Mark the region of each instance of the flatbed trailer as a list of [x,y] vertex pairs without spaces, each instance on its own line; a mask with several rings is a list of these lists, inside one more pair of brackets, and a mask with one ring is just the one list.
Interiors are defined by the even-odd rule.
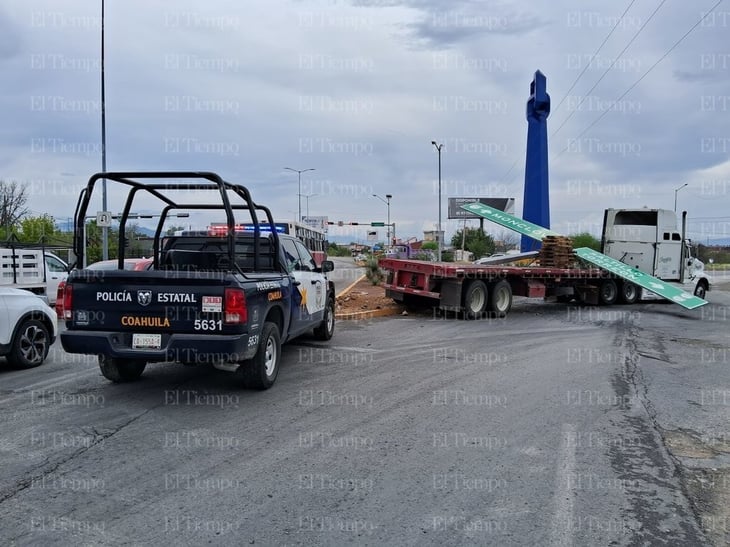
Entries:
[[429,305],[448,311],[463,312],[467,318],[475,318],[487,314],[505,317],[511,308],[513,295],[535,298],[546,298],[568,299],[574,296],[581,302],[611,304],[619,298],[622,280],[601,268],[562,268],[531,266],[487,265],[446,263],[383,258],[379,262],[380,267],[387,271],[385,286],[386,296],[404,304]]

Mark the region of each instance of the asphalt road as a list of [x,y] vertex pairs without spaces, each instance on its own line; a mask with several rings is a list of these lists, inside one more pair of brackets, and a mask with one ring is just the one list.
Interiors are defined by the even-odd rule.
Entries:
[[[56,343],[49,361],[34,371],[10,371],[0,363],[0,543],[7,545],[129,544],[402,545],[720,545],[729,538],[719,503],[730,489],[721,481],[695,491],[692,485],[708,466],[727,464],[720,440],[727,431],[730,388],[726,371],[728,293],[709,293],[713,305],[691,313],[661,302],[627,307],[596,308],[518,300],[507,319],[471,322],[426,315],[341,323],[329,344],[304,338],[285,347],[278,383],[266,393],[240,390],[225,371],[163,364],[150,365],[139,383],[114,386],[101,377],[94,359],[68,355]],[[682,456],[668,432],[705,441],[713,449],[698,460],[686,449]]]
[[361,277],[365,271],[363,267],[357,266],[351,257],[329,257],[335,264],[335,270],[329,274],[329,278],[335,283],[335,292],[338,295],[351,284]]

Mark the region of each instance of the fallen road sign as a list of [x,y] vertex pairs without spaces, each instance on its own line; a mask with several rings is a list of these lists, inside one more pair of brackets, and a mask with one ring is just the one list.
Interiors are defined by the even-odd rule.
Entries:
[[[709,303],[705,300],[693,295],[650,275],[594,250],[583,247],[573,251],[578,257],[656,294],[687,309],[694,309]],[[480,203],[466,203],[460,207],[519,233],[540,241],[546,236],[560,236],[560,234]]]
[[519,218],[489,206],[479,203],[468,203],[460,206],[461,208],[488,219],[498,224],[539,241],[548,236],[561,236],[558,233]]
[[583,248],[574,249],[574,253],[580,258],[646,289],[666,299],[681,305],[688,309],[694,309],[709,303],[696,296],[690,294],[676,287],[606,255],[584,246]]

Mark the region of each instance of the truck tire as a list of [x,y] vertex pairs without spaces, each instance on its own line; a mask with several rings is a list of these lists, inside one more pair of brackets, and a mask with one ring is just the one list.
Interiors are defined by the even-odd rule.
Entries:
[[325,307],[323,320],[321,324],[314,329],[314,335],[317,339],[326,341],[331,339],[333,335],[335,327],[335,301],[333,297],[329,298]]
[[511,308],[513,300],[513,296],[511,286],[508,281],[503,279],[491,286],[489,302],[489,311],[497,317],[506,317]]
[[99,364],[102,375],[107,379],[115,383],[121,383],[134,381],[140,378],[146,366],[146,362],[138,360],[130,359],[111,358],[100,354],[99,359]]
[[41,322],[35,319],[25,319],[21,324],[16,333],[12,343],[11,352],[6,356],[8,362],[11,367],[19,369],[26,369],[36,367],[42,364],[48,354],[50,346],[50,338],[48,330]]
[[275,323],[265,321],[259,340],[257,352],[253,358],[243,363],[239,370],[245,386],[251,388],[261,390],[269,389],[275,382],[278,375],[281,356],[281,339],[278,327]]
[[605,279],[601,284],[599,290],[599,301],[601,305],[612,305],[616,303],[618,296],[618,288],[616,282],[612,279]]
[[618,298],[620,303],[629,305],[634,303],[638,300],[639,294],[639,287],[633,283],[627,281],[623,281],[620,286]]
[[707,290],[707,282],[704,280],[700,280],[697,284],[694,291],[694,295],[700,298],[705,299]]
[[472,280],[469,284],[463,294],[462,302],[464,313],[466,319],[474,319],[480,317],[487,308],[488,298],[488,292],[486,284],[480,280]]

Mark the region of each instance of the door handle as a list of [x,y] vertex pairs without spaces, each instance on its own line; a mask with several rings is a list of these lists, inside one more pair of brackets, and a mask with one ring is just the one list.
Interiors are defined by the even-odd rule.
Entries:
[[320,281],[316,280],[311,280],[311,284],[313,284],[313,285],[318,283]]

